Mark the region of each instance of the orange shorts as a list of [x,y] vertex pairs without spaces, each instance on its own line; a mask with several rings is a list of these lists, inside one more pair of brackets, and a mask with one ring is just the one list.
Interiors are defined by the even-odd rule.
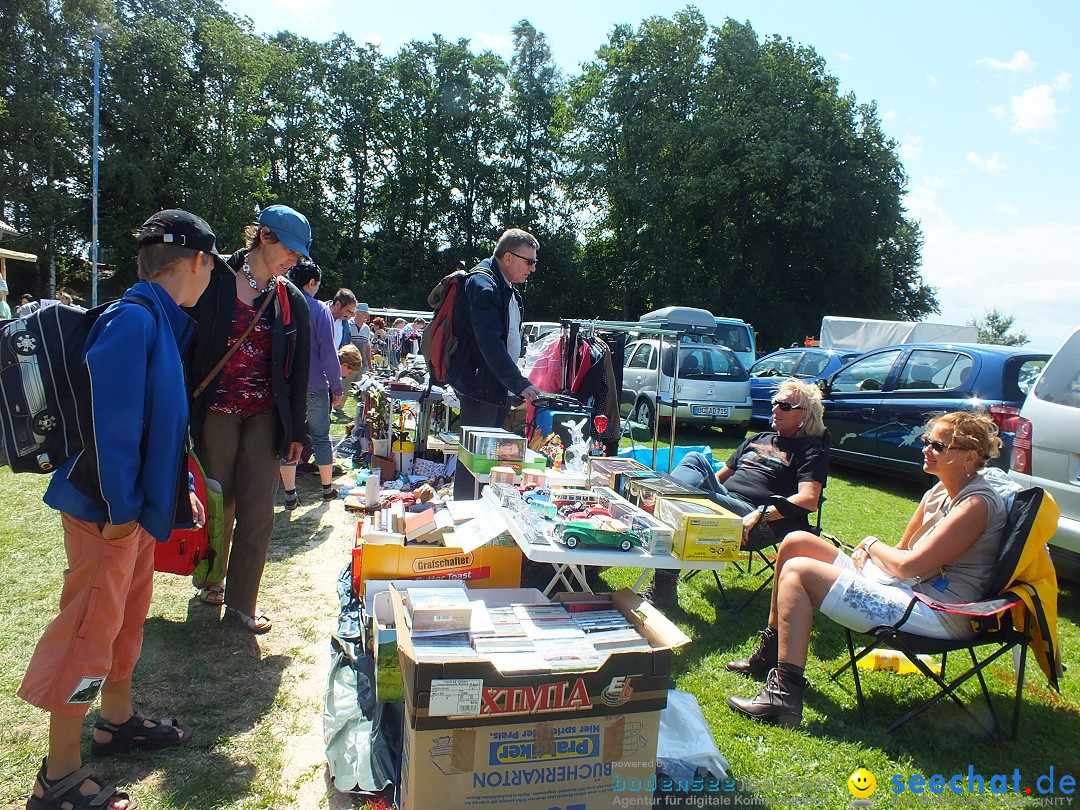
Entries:
[[144,622],[149,610],[153,588],[155,539],[140,526],[123,538],[107,541],[103,538],[98,525],[62,514],[67,563],[60,603],[60,613],[46,629],[35,650],[17,695],[28,702],[51,713],[71,715],[85,714],[107,678],[122,680],[130,677],[141,652]]

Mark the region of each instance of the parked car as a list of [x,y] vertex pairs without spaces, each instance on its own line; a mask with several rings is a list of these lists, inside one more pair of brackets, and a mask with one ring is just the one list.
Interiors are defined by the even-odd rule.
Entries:
[[[749,424],[751,409],[749,378],[746,371],[732,350],[722,346],[702,343],[679,344],[679,376],[674,390],[677,401],[676,417],[678,424],[695,424],[718,427],[727,435],[744,436]],[[675,370],[675,347],[669,342],[665,342],[662,359],[658,339],[644,339],[632,343],[626,348],[621,405],[629,407],[632,420],[655,427],[657,419],[669,419],[672,415],[670,401]]]
[[884,347],[862,355],[823,382],[825,422],[831,433],[831,460],[925,483],[928,479],[922,468],[922,438],[925,422],[931,414],[957,410],[986,409],[997,424],[1006,447],[993,464],[1007,470],[1013,437],[1024,398],[1050,355],[1021,348],[979,344],[949,344],[919,343]]
[[1039,486],[1052,494],[1061,512],[1057,531],[1050,542],[1050,551],[1060,576],[1080,582],[1080,330],[1077,330],[1051,358],[1024,402],[1016,428],[1011,458],[1010,476],[1024,487]]
[[579,545],[615,548],[627,551],[642,545],[641,539],[634,533],[630,531],[627,525],[613,518],[594,517],[580,520],[574,520],[559,524],[555,530],[555,538],[571,550]]
[[779,350],[763,357],[751,366],[749,370],[752,405],[751,426],[765,428],[771,426],[772,412],[772,400],[777,393],[782,382],[788,378],[795,377],[808,382],[816,382],[828,377],[853,359],[861,355],[859,351],[836,350],[811,347]]

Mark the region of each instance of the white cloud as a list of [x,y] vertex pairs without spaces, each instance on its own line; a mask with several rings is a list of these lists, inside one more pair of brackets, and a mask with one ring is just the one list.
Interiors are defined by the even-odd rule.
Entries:
[[921,222],[925,231],[931,227],[947,230],[952,229],[952,221],[939,201],[937,195],[937,190],[944,187],[944,182],[936,178],[923,178],[918,182],[912,183],[905,197],[905,203],[910,217]]
[[887,109],[882,115],[882,120],[893,120],[897,118],[897,113],[895,109]]
[[851,54],[846,52],[842,52],[837,55],[840,60],[849,62],[854,60],[856,58]]
[[991,57],[987,57],[977,60],[977,64],[986,65],[999,70],[1003,70],[1013,72],[1030,72],[1036,67],[1028,52],[1021,50],[1016,52],[1010,60],[1006,61],[995,59]]
[[989,158],[984,158],[973,152],[969,152],[966,157],[968,162],[980,169],[982,171],[989,174],[998,174],[1007,170],[1007,163],[1002,159],[996,150]]
[[381,47],[384,43],[383,37],[376,33],[371,33],[363,36],[360,41],[366,43]]
[[998,105],[988,108],[988,112],[1000,119],[1004,117],[1006,112],[1004,107],[1000,105]]
[[1009,203],[1001,203],[995,208],[999,212],[1011,216],[1019,215],[1019,209],[1016,205]]
[[1010,107],[1013,117],[1012,132],[1017,134],[1034,133],[1056,129],[1059,110],[1053,95],[1053,88],[1045,83],[1031,87],[1020,94],[1011,98]]
[[1063,71],[1051,82],[1051,86],[1056,90],[1067,90],[1071,77],[1070,73]]
[[491,34],[480,32],[472,35],[472,40],[479,43],[485,48],[497,53],[508,53],[512,52],[513,46],[509,38],[501,34]]
[[928,75],[926,78],[928,82],[931,86],[935,86],[939,83],[937,78],[932,75]]
[[905,161],[917,159],[925,150],[921,137],[914,134],[906,134],[898,150]]
[[1053,351],[1077,326],[1075,302],[1080,296],[1080,272],[1075,247],[1080,237],[1080,223],[1049,222],[1032,225],[965,230],[954,227],[930,190],[924,187],[914,187],[908,197],[912,212],[917,208],[935,214],[921,219],[924,237],[922,276],[926,283],[937,288],[941,313],[933,318],[943,322],[960,324],[979,317],[994,306],[1016,318],[1016,328],[1029,334],[1031,349]]

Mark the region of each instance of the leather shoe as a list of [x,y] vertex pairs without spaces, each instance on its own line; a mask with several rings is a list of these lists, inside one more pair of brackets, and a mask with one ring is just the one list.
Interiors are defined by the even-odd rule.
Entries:
[[730,661],[725,665],[728,670],[759,681],[764,681],[767,677],[770,670],[777,666],[778,660],[778,636],[775,629],[769,627],[759,632],[761,639],[758,646],[748,659]]
[[803,705],[803,694],[808,683],[804,677],[774,668],[769,673],[764,686],[756,696],[750,699],[730,697],[726,700],[729,707],[746,716],[759,721],[773,723],[784,728],[796,728],[801,724]]

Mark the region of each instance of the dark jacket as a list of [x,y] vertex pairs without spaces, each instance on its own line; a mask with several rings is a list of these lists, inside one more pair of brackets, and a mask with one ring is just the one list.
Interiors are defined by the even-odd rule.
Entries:
[[512,299],[524,316],[520,296],[506,280],[498,266],[497,260],[493,257],[479,263],[466,278],[463,295],[457,297],[454,314],[454,332],[460,343],[451,358],[447,375],[448,381],[455,391],[473,399],[500,406],[507,401],[509,391],[519,393],[530,385],[517,366],[516,359],[509,356],[506,346],[509,325],[508,308]]
[[[309,309],[303,293],[284,277],[278,278],[285,291],[288,304],[286,313],[279,299],[274,300],[267,310],[271,318],[271,390],[280,422],[275,437],[276,453],[283,458],[287,456],[291,442],[308,442],[307,415],[307,395],[310,354]],[[236,297],[234,273],[215,270],[206,290],[189,312],[199,325],[189,363],[189,386],[193,392],[226,352]],[[192,433],[198,439],[220,372],[192,405],[191,419]],[[235,271],[241,269],[246,250],[241,250],[226,260]],[[253,302],[256,309],[262,304],[263,295]]]
[[186,448],[188,409],[181,356],[194,332],[194,324],[164,289],[153,282],[139,281],[124,294],[145,301],[146,307],[127,301],[116,301],[96,320],[87,338],[85,360],[90,378],[93,441],[57,469],[43,499],[50,506],[81,520],[119,524],[135,520],[156,540],[166,541],[174,525],[191,524]]

